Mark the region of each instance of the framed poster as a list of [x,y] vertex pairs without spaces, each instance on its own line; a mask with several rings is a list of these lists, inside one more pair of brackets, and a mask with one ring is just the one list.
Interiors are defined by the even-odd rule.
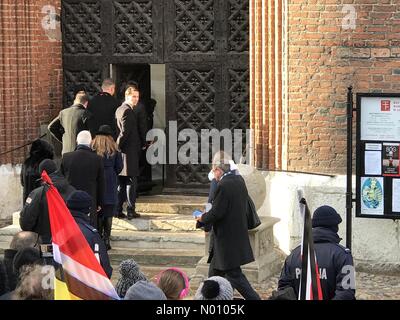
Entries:
[[400,94],[358,93],[357,98],[356,166],[356,216],[370,218],[400,219],[400,105]]

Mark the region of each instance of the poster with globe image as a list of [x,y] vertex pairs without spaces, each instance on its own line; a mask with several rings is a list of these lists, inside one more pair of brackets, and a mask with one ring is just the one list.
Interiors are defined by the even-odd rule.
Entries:
[[383,181],[383,177],[361,177],[361,210],[362,214],[377,215],[384,215],[384,196]]

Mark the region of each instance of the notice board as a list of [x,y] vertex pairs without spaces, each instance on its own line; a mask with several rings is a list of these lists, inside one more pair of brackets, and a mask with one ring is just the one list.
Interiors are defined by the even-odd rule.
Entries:
[[400,122],[400,94],[357,93],[357,110],[356,155],[356,217],[396,219],[400,219]]

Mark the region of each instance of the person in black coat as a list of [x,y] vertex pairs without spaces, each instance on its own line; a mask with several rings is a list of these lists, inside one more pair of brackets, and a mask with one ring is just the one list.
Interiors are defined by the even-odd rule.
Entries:
[[23,187],[23,204],[24,204],[29,194],[36,188],[40,186],[40,180],[39,165],[43,160],[48,159],[53,159],[54,155],[54,150],[52,146],[46,140],[36,139],[32,144],[29,153],[29,157],[23,162],[20,178],[21,184]]
[[[21,229],[25,231],[33,231],[40,235],[43,243],[47,244],[51,243],[51,233],[46,193],[48,189],[47,185],[44,184],[37,188],[30,193],[20,213],[20,217],[19,221]],[[68,182],[57,170],[56,163],[52,160],[47,159],[42,161],[39,167],[39,172],[42,173],[44,169],[51,179],[54,185],[64,200],[64,202],[75,189],[68,183]]]
[[102,92],[98,94],[89,102],[88,109],[92,116],[89,122],[89,130],[94,138],[99,129],[102,125],[107,125],[111,127],[113,139],[117,139],[117,130],[116,126],[115,113],[120,104],[119,104],[117,99],[114,97],[115,91],[115,82],[111,79],[108,78],[103,80],[102,87]]
[[112,269],[105,245],[98,232],[96,228],[91,225],[88,217],[89,211],[92,204],[92,200],[89,194],[85,191],[77,190],[67,199],[67,206],[80,229],[82,233],[86,239],[90,247],[95,254],[108,277],[111,278],[113,269]]
[[92,145],[92,149],[103,159],[105,180],[105,190],[102,207],[98,214],[98,230],[105,243],[107,250],[111,249],[110,240],[113,216],[116,214],[116,206],[118,202],[117,187],[117,180],[118,174],[122,171],[123,167],[122,157],[114,140],[113,139],[113,133],[110,126],[106,125],[102,125],[97,133]]
[[139,93],[138,89],[131,86],[126,91],[126,101],[117,109],[116,114],[117,125],[119,130],[119,134],[117,140],[117,145],[121,151],[124,164],[123,169],[119,176],[118,197],[119,198],[117,211],[119,218],[123,216],[122,209],[124,201],[127,201],[127,207],[128,219],[136,218],[141,216],[135,211],[136,194],[137,188],[137,178],[139,175],[139,166],[140,152],[145,146],[145,138],[139,129],[139,116],[134,110],[139,100]]
[[78,190],[86,191],[92,197],[92,205],[90,211],[90,221],[93,226],[97,228],[97,212],[102,208],[105,186],[103,159],[95,153],[91,148],[91,143],[92,141],[90,132],[85,130],[80,132],[78,135],[77,140],[78,145],[76,151],[64,154],[62,160],[60,170],[61,172],[72,186]]
[[[329,206],[323,206],[316,209],[313,215],[312,221],[314,245],[315,253],[318,265],[322,290],[324,300],[351,300],[355,299],[355,276],[352,256],[350,250],[340,245],[339,243],[341,239],[338,235],[338,226],[342,220],[340,216],[335,209]],[[288,287],[292,287],[298,297],[299,292],[301,269],[301,246],[297,246],[286,259],[278,284],[278,290],[282,290]]]
[[248,234],[246,214],[248,194],[244,179],[230,170],[230,164],[223,156],[222,152],[220,157],[215,156],[213,163],[213,172],[218,184],[211,210],[205,213],[200,217],[197,220],[205,224],[212,224],[214,236],[213,243],[213,251],[209,271],[209,277],[214,276],[225,276],[244,298],[250,300],[260,300],[259,295],[254,290],[243,273],[240,267],[254,261],[254,258]]

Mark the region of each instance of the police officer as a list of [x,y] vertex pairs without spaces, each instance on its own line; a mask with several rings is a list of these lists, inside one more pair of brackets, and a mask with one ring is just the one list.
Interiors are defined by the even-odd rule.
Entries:
[[105,245],[98,232],[94,227],[89,224],[89,216],[90,208],[92,204],[92,200],[89,194],[84,191],[78,190],[73,192],[67,200],[67,206],[87,241],[90,247],[95,254],[108,277],[111,278],[113,270],[111,266]]
[[[48,189],[47,185],[42,185],[31,192],[26,200],[23,208],[20,213],[20,226],[23,231],[32,231],[38,233],[40,236],[43,244],[51,244],[51,234],[46,193]],[[57,171],[57,165],[53,160],[45,159],[39,164],[39,171],[40,175],[44,169],[48,174],[57,190],[65,201],[75,189],[75,188],[71,186],[62,174]]]
[[[351,300],[355,299],[355,275],[353,263],[353,259],[351,251],[338,243],[342,240],[338,235],[338,225],[343,221],[335,209],[329,206],[321,206],[314,211],[312,221],[314,245],[323,295],[323,300]],[[278,284],[278,291],[288,287],[292,287],[298,297],[300,284],[301,266],[301,246],[297,246],[286,259]]]

